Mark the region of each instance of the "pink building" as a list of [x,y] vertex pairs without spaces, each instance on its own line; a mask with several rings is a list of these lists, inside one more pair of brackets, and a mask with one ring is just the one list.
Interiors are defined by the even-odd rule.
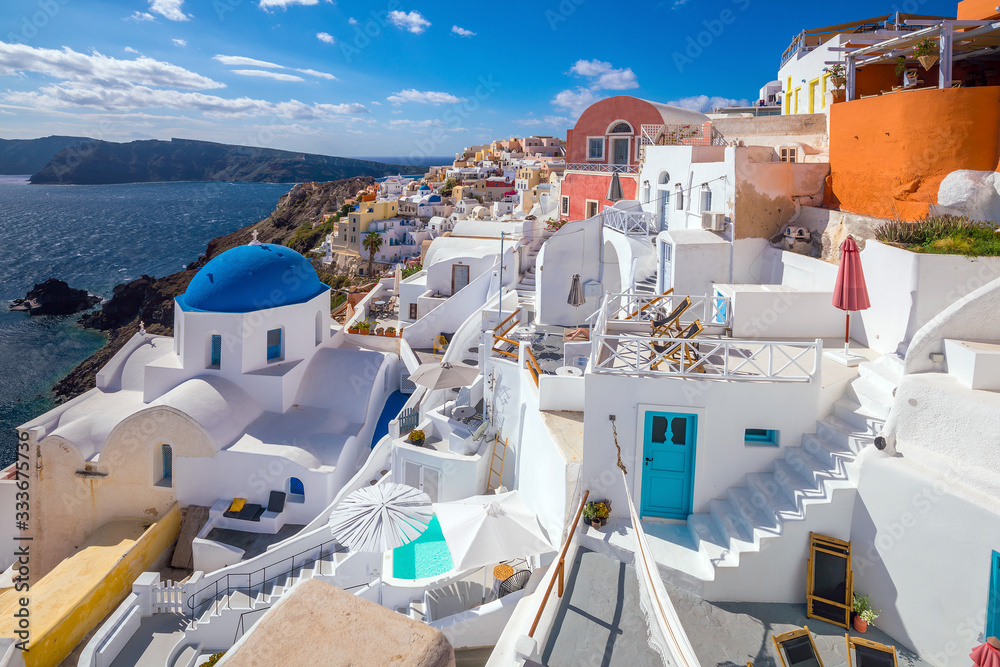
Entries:
[[618,171],[625,199],[637,198],[640,151],[641,146],[651,144],[710,145],[712,141],[711,125],[707,116],[702,113],[627,96],[616,96],[597,102],[584,110],[573,129],[567,130],[566,169],[561,191],[560,214],[563,219],[576,220],[591,217],[611,203],[605,199],[613,173]]

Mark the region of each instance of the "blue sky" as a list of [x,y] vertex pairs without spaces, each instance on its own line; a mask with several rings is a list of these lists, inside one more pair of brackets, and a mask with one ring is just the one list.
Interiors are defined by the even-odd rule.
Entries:
[[651,3],[610,3],[600,0],[539,0],[472,3],[318,0],[5,0],[0,7],[0,138],[28,138],[59,133],[117,140],[182,137],[346,156],[446,156],[466,145],[526,134],[564,135],[584,107],[600,98],[623,94],[705,110],[719,100],[755,100],[759,87],[775,78],[781,53],[798,31],[897,11],[953,16],[956,1],[912,0],[885,3],[844,0],[834,3],[779,2],[772,0],[669,0]]

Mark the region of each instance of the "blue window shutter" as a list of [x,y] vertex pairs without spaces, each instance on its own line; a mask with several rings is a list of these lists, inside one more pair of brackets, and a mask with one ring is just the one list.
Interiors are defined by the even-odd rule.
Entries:
[[168,480],[172,480],[172,449],[170,445],[164,444],[161,448],[163,479]]
[[212,335],[211,340],[211,366],[218,369],[221,365],[222,343],[222,339],[221,335]]
[[266,339],[267,351],[267,361],[273,361],[281,358],[282,354],[282,334],[281,329],[268,330]]

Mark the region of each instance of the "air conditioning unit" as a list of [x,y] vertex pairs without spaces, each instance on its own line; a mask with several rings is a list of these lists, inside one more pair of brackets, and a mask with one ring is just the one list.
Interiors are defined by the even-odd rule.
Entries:
[[702,213],[702,229],[710,231],[721,232],[725,230],[726,219],[725,218],[725,213],[719,212],[706,211]]
[[603,296],[603,287],[601,282],[590,280],[592,281],[587,281],[583,284],[584,296],[587,298],[591,298],[595,297],[599,298]]

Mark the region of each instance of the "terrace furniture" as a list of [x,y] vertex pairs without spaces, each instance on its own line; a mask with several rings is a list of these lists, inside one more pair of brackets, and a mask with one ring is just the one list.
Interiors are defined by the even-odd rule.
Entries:
[[232,502],[227,510],[222,514],[226,518],[233,518],[248,521],[259,521],[265,510],[261,505],[247,503],[245,498],[235,498]]
[[443,358],[444,353],[447,349],[454,334],[455,333],[440,333],[435,339],[433,345],[433,351],[435,355],[439,354]]
[[505,579],[500,583],[498,597],[501,598],[509,594],[523,589],[530,577],[531,573],[529,570],[520,570]]
[[651,336],[661,338],[670,337],[681,332],[680,317],[690,308],[692,304],[690,296],[685,296],[672,311],[663,318],[651,320]]
[[687,367],[705,373],[703,366],[695,366],[702,359],[693,346],[684,342],[692,339],[702,332],[703,328],[699,320],[695,320],[679,332],[676,337],[678,340],[665,344],[659,344],[654,340],[651,344],[655,353],[650,358],[652,370],[657,370],[662,361],[667,360],[679,366],[682,364],[681,355],[683,354]]
[[275,518],[283,512],[286,496],[284,492],[272,490],[269,497],[269,501],[266,509],[262,515],[265,518]]
[[807,626],[802,628],[777,635],[772,635],[772,639],[784,667],[824,667]]
[[[882,644],[866,639],[850,636],[849,633],[845,633],[849,663],[849,667],[898,667],[897,658],[895,647]],[[852,648],[855,653],[852,659]]]

